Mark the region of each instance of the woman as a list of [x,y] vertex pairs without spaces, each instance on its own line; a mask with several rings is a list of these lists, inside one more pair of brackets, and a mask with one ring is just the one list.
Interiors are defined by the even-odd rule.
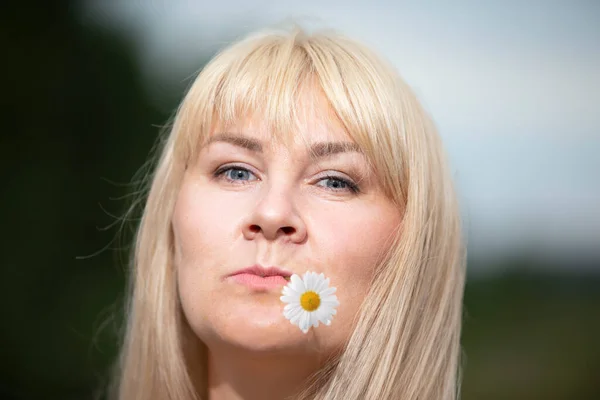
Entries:
[[[335,34],[309,34],[299,31],[258,33],[232,45],[214,58],[198,76],[180,106],[163,145],[149,191],[136,242],[127,331],[121,358],[117,399],[336,399],[456,399],[458,390],[461,316],[464,278],[464,256],[457,204],[439,136],[413,94],[391,68],[363,46]],[[338,308],[320,321],[293,319],[281,299],[294,292],[290,276],[297,282],[308,270],[320,274],[337,290],[328,305]]]

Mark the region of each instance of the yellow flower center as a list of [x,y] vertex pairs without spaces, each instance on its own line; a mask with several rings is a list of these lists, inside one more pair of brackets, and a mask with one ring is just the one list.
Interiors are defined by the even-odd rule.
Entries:
[[310,312],[316,310],[320,305],[320,297],[316,292],[312,291],[308,291],[301,295],[300,302],[303,309]]

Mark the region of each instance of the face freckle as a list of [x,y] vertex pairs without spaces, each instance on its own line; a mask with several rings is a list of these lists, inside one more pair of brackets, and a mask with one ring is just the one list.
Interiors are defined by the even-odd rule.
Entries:
[[[354,318],[367,292],[375,266],[401,221],[401,212],[384,194],[368,168],[369,163],[338,122],[316,115],[300,123],[298,132],[305,141],[289,147],[271,141],[271,132],[254,121],[229,129],[220,129],[200,152],[196,161],[187,170],[178,196],[172,223],[178,248],[177,280],[183,313],[196,335],[210,347],[225,343],[257,350],[278,349],[314,351],[315,345],[325,354],[338,348],[348,339]],[[309,270],[324,274],[336,288],[340,306],[331,326],[321,326],[311,330],[312,341],[282,316],[283,304],[280,300],[281,289],[254,290],[227,277],[234,272],[258,264],[265,267],[275,266],[300,275]]]

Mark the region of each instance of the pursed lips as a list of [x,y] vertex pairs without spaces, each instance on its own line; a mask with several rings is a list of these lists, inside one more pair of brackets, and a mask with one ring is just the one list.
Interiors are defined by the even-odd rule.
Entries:
[[229,275],[229,277],[243,274],[256,275],[254,276],[262,277],[281,276],[287,280],[291,277],[292,273],[283,269],[274,266],[266,268],[259,265],[255,265],[236,271]]
[[253,265],[253,266],[241,269],[227,276],[226,280],[245,286],[253,291],[268,291],[274,289],[279,289],[287,284],[290,280],[292,273],[278,267],[271,267],[265,268],[259,265]]

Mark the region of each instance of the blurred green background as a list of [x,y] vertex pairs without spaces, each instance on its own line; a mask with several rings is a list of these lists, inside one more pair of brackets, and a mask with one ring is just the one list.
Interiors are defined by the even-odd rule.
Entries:
[[[119,237],[119,218],[131,202],[132,178],[146,160],[161,128],[179,101],[189,80],[173,80],[180,83],[158,89],[160,101],[150,97],[141,79],[139,50],[128,34],[80,20],[80,4],[73,1],[41,2],[32,9],[30,2],[3,6],[0,26],[4,65],[3,104],[4,126],[1,138],[3,189],[3,255],[0,282],[2,328],[0,332],[1,364],[0,399],[91,399],[100,395],[117,350],[130,232],[136,221],[132,221]],[[569,259],[566,266],[544,265],[524,251],[509,258],[469,260],[469,271],[482,269],[478,263],[496,263],[493,274],[469,274],[465,296],[463,400],[539,399],[600,400],[600,266],[597,261]],[[208,54],[195,65],[199,68],[212,54]]]

